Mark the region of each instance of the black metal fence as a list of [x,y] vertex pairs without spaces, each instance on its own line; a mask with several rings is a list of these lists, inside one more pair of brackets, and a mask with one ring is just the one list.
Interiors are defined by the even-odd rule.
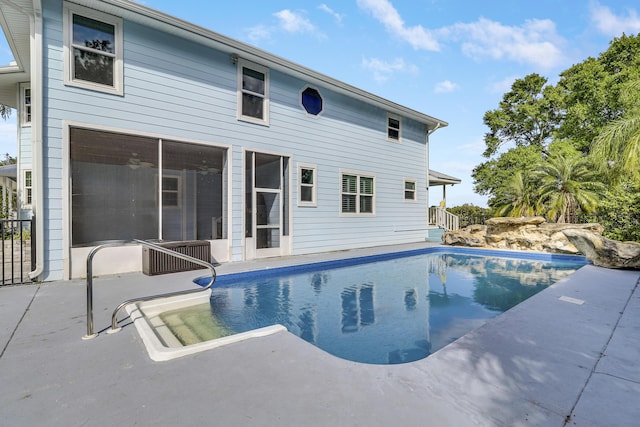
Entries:
[[28,220],[0,219],[0,236],[2,240],[2,245],[0,252],[2,259],[1,281],[0,285],[11,285],[31,282],[28,276],[29,272],[35,269],[35,244],[32,244],[33,231],[32,224],[33,219]]

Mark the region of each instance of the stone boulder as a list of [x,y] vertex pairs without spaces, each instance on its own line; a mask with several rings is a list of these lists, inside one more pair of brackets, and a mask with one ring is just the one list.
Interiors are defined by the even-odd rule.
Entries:
[[443,242],[448,245],[474,247],[486,247],[486,233],[487,225],[471,225],[460,230],[447,232],[443,234]]
[[606,238],[589,230],[573,228],[563,230],[563,233],[574,246],[590,261],[597,266],[609,268],[640,269],[640,243],[630,242],[620,242]]
[[544,217],[523,217],[519,218],[505,217],[492,218],[486,221],[484,225],[472,225],[457,231],[446,232],[443,236],[443,242],[448,245],[518,250],[528,250],[542,252],[570,254],[578,254],[579,250],[571,243],[563,233],[563,229],[578,228],[601,234],[604,228],[598,224],[556,224],[546,223]]

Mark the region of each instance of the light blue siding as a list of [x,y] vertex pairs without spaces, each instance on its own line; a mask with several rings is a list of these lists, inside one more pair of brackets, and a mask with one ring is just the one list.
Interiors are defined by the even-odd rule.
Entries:
[[[47,1],[44,5],[45,80],[44,84],[45,120],[44,132],[45,206],[46,275],[49,280],[62,277],[63,256],[62,239],[62,210],[71,208],[62,205],[64,180],[68,179],[69,171],[64,169],[62,126],[64,121],[121,129],[133,133],[146,132],[168,139],[177,138],[230,147],[232,179],[231,186],[233,216],[230,237],[232,245],[232,260],[243,259],[244,219],[244,150],[277,152],[290,157],[293,253],[298,254],[424,240],[426,233],[426,177],[427,125],[402,118],[402,143],[386,141],[387,111],[310,82],[270,69],[270,125],[264,126],[238,121],[236,95],[237,69],[228,54],[124,20],[124,96],[116,96],[63,85],[62,12],[61,2]],[[354,170],[375,176],[376,214],[372,217],[344,217],[340,215],[340,170]],[[296,203],[298,187],[297,162],[317,164],[318,198],[317,208],[298,207]],[[320,117],[309,117],[300,106],[300,91],[309,84],[319,89],[324,101],[324,111]],[[414,179],[417,185],[418,202],[404,202],[404,178]]]

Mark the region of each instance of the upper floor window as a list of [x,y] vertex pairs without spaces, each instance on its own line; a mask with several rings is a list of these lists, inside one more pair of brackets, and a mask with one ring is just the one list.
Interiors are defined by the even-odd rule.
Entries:
[[123,91],[123,69],[122,52],[123,48],[122,35],[122,19],[76,5],[65,4],[64,22],[65,34],[64,52],[65,56],[65,84],[111,93],[122,95]]
[[416,181],[411,179],[405,179],[404,182],[404,200],[409,201],[413,201],[417,200],[416,183]]
[[25,170],[24,173],[23,199],[24,205],[28,207],[32,205],[32,170]]
[[401,142],[401,119],[398,117],[392,115],[388,115],[387,120],[387,139],[391,141],[397,142]]
[[255,123],[269,125],[269,72],[267,68],[240,60],[238,63],[238,119]]
[[300,163],[298,167],[299,193],[298,206],[317,206],[317,170],[315,165],[304,164]]
[[375,194],[374,177],[348,173],[342,173],[341,180],[342,184],[341,193],[342,198],[341,203],[341,214],[374,214]]
[[22,106],[21,117],[22,125],[31,125],[31,90],[29,86],[24,86],[22,89],[22,94],[21,99],[22,103],[21,108]]
[[317,89],[310,87],[306,87],[301,93],[301,103],[306,112],[310,115],[317,116],[321,114],[323,110],[323,99],[321,95]]

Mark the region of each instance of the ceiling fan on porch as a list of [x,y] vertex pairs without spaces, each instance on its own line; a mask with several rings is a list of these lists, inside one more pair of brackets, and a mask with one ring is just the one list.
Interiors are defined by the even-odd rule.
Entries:
[[153,165],[153,163],[143,161],[139,158],[138,157],[138,153],[133,152],[135,153],[132,153],[132,157],[129,158],[127,164],[128,167],[134,170],[140,168],[151,168]]

